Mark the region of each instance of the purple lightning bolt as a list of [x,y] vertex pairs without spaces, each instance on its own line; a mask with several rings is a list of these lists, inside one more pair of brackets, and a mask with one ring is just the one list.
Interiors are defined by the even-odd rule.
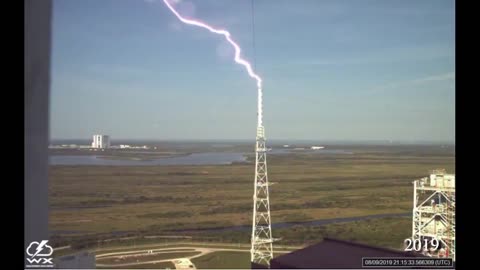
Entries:
[[262,109],[262,79],[253,70],[250,63],[241,57],[241,49],[237,43],[231,38],[231,34],[226,30],[220,29],[216,29],[210,26],[203,22],[197,20],[187,19],[181,16],[174,8],[169,2],[169,0],[162,0],[165,4],[175,15],[179,20],[186,24],[193,25],[204,28],[208,30],[213,33],[219,34],[224,36],[227,41],[234,47],[235,53],[235,62],[245,67],[250,77],[254,78],[257,82],[258,94],[258,126],[262,126],[262,118],[263,114]]

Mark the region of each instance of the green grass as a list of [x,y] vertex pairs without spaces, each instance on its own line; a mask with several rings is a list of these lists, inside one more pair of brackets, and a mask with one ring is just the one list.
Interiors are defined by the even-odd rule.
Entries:
[[[353,222],[324,225],[322,226],[298,226],[288,229],[280,229],[274,230],[274,237],[282,236],[282,240],[276,244],[303,244],[307,245],[321,242],[324,237],[335,238],[395,249],[402,249],[404,239],[411,236],[411,220],[408,218],[383,218],[381,219],[376,219]],[[239,252],[215,252],[192,260],[198,268],[222,268],[226,269],[237,268],[243,268],[248,269],[250,266],[250,255],[247,251],[243,254]],[[243,239],[247,244],[248,233],[237,232],[229,237]],[[273,253],[276,256],[283,255],[279,253]]]
[[[141,253],[145,253],[145,250],[152,250],[161,248],[165,248],[161,246],[157,247],[147,248],[146,247],[126,248],[113,249],[109,250],[97,250],[96,253],[97,258],[102,255],[115,252],[134,252],[136,251],[141,254]],[[192,248],[179,248],[181,247],[170,250],[167,251],[171,252],[191,252],[195,250]],[[133,253],[131,253],[130,254],[126,254],[129,255]]]
[[[402,247],[404,239],[411,236],[411,219],[407,217],[393,217],[389,218],[383,218],[341,223],[313,226],[296,225],[290,228],[273,229],[273,237],[282,238],[276,245],[297,246],[301,246],[313,244],[322,241],[324,237],[328,237],[341,239],[360,242],[383,247],[398,248]],[[194,234],[194,238],[211,237],[212,241],[225,241],[247,245],[250,243],[250,232],[246,231],[228,231],[226,232],[213,232],[209,233],[205,232]]]
[[325,237],[335,238],[358,242],[383,247],[398,249],[402,247],[404,239],[411,236],[411,218],[395,217],[397,218],[384,218],[342,223],[323,225],[325,226],[298,226],[288,229],[280,229],[275,232],[283,237],[283,242],[294,244],[295,243],[302,243],[311,244],[319,242]]
[[[163,253],[145,254],[147,253],[139,254],[135,254],[138,256],[127,255],[129,254],[119,255],[114,257],[96,258],[96,262],[100,264],[115,264],[130,263],[140,261],[144,261],[148,260],[149,261],[155,260],[174,259],[179,258],[188,257],[200,254],[200,252],[193,251],[195,252],[177,252]],[[126,256],[122,259],[118,258],[120,256]]]
[[56,251],[56,250],[52,253],[52,257],[56,258],[72,254],[78,252],[79,252],[83,250],[73,250],[69,248],[65,248],[67,249],[64,249]]
[[[171,262],[161,262],[159,263],[145,264],[128,266],[122,267],[114,267],[117,269],[175,269],[175,265]],[[111,267],[105,267],[97,266],[96,268],[100,269],[104,268],[107,269],[111,269]]]
[[[249,241],[249,233],[244,234],[238,233],[176,232],[172,229],[197,229],[243,225],[251,225],[251,216],[254,169],[253,164],[208,166],[144,166],[140,167],[90,166],[50,166],[50,230],[79,231],[78,236],[57,233],[50,241],[55,245],[79,244],[76,248],[89,248],[107,245],[131,245],[145,243],[165,243],[171,240],[157,239],[126,240],[99,244],[97,240],[131,236],[154,235],[186,235],[194,237],[193,241],[228,242],[238,241],[244,243]],[[435,146],[390,146],[352,147],[354,155],[316,155],[308,154],[268,155],[269,180],[278,183],[270,188],[272,222],[302,221],[392,213],[411,212],[413,191],[412,180],[425,176],[434,168],[444,168],[450,173],[455,173],[455,153]],[[387,222],[385,226],[377,225],[377,234],[369,236],[373,244],[392,245],[401,238],[388,236],[391,231],[404,233],[412,230],[408,222],[393,223]],[[335,224],[341,227],[331,227],[331,233],[338,231],[337,235],[367,240],[368,230],[363,231],[361,226]],[[317,240],[306,230],[293,234],[291,229],[274,230],[275,237],[281,237],[292,243],[295,237],[301,242]],[[389,244],[381,237],[395,239]],[[125,235],[113,233],[115,231],[127,231]],[[199,148],[188,151],[196,152]]]
[[214,252],[197,258],[192,259],[192,263],[194,263],[197,269],[251,269],[250,258],[250,252],[239,252],[221,251],[218,252]]

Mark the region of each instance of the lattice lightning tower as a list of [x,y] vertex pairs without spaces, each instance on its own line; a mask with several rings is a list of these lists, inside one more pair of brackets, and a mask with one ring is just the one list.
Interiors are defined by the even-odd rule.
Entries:
[[253,218],[251,242],[251,262],[259,264],[265,264],[269,265],[270,261],[273,257],[273,241],[271,229],[270,203],[269,200],[269,186],[272,184],[268,182],[267,161],[266,154],[267,150],[266,145],[265,130],[262,123],[262,95],[260,90],[259,92],[258,102],[259,114],[256,138],[256,150],[255,175],[253,203]]

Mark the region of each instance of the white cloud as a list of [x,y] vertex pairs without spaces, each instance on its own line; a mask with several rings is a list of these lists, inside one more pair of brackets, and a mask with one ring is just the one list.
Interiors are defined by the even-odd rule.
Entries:
[[414,80],[413,80],[410,82],[416,84],[420,83],[436,81],[451,80],[455,80],[455,72],[449,72],[449,73],[431,76],[426,77]]
[[433,75],[421,78],[399,82],[394,82],[375,87],[369,90],[370,93],[377,93],[382,91],[382,90],[409,86],[414,85],[418,85],[432,82],[445,81],[451,80],[454,81],[455,79],[455,72],[450,72],[442,74],[434,75]]

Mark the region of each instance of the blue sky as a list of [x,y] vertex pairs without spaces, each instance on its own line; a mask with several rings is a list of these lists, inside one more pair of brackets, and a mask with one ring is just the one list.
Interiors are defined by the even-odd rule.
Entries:
[[[255,61],[256,72],[264,79],[264,123],[268,139],[436,141],[455,141],[455,12],[453,0],[347,0],[255,0],[255,54],[253,48],[251,0],[182,0],[176,6],[181,13],[229,30],[235,40],[241,45],[244,58]],[[222,37],[197,27],[182,24],[160,0],[54,0],[53,20],[52,73],[50,123],[50,138],[90,138],[94,133],[108,134],[114,139],[254,139],[256,126],[256,84],[241,66],[234,63],[232,50]]]

